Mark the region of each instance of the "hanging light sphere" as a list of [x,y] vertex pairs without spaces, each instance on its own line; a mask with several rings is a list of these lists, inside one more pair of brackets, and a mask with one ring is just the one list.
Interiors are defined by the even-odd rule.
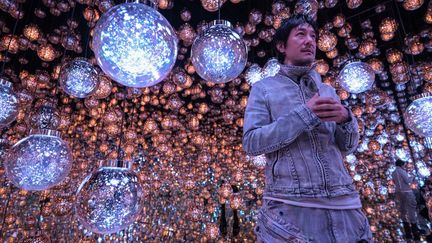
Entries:
[[139,3],[125,3],[116,6],[107,11],[99,20],[94,30],[93,44],[93,48],[98,64],[107,75],[119,83],[126,86],[139,88],[151,86],[156,84],[163,80],[169,73],[175,64],[177,53],[177,38],[173,29],[167,20],[158,12],[154,9],[146,5]]
[[298,0],[295,6],[294,13],[299,14],[301,14],[309,16],[311,18],[316,21],[317,20],[317,16],[319,5],[317,1],[315,0],[300,0],[299,2]]
[[368,64],[358,61],[354,61],[356,62],[351,62],[346,65],[341,71],[338,77],[338,80],[342,88],[351,93],[361,93],[370,89],[374,83],[375,75],[373,70]]
[[220,20],[216,20],[210,23],[203,33],[196,38],[192,46],[191,55],[191,60],[198,74],[207,81],[218,83],[225,83],[237,77],[243,70],[247,61],[247,49],[245,44],[241,37],[234,31],[231,25],[228,21]]
[[227,0],[201,0],[201,3],[204,9],[210,12],[214,12],[218,10],[226,1]]
[[90,63],[84,58],[78,58],[66,63],[62,68],[60,73],[59,80],[60,87],[68,94],[74,97],[80,98],[84,98],[92,94],[96,90],[99,83],[99,78],[98,73],[94,66]]
[[328,52],[332,50],[336,47],[337,43],[337,39],[336,35],[335,35],[329,31],[325,30],[320,30],[319,33],[319,37],[317,43],[318,48],[322,51],[324,52]]
[[60,133],[53,130],[41,129],[41,130],[32,130],[31,135],[21,140],[12,147],[6,156],[5,163],[6,174],[10,181],[18,187],[27,190],[34,190],[38,191],[48,189],[60,183],[68,174],[72,165],[72,156],[69,147],[60,137]]
[[424,93],[413,97],[413,101],[407,108],[404,113],[405,123],[413,132],[421,136],[428,137],[432,137],[432,93]]
[[125,168],[111,167],[103,167],[86,177],[79,187],[76,198],[76,210],[79,221],[88,229],[95,233],[106,234],[117,232],[125,228],[131,224],[136,220],[142,209],[143,201],[143,190],[139,182],[136,174],[130,170]]
[[19,109],[18,105],[18,98],[12,89],[12,83],[11,83],[4,78],[0,78],[0,128],[4,127],[8,125],[15,120],[18,114]]
[[275,58],[270,58],[264,66],[262,71],[263,77],[263,78],[268,77],[270,77],[274,76],[279,73],[280,69],[280,65],[279,61]]
[[419,8],[423,5],[424,1],[425,0],[404,0],[403,2],[403,6],[405,10],[411,11],[415,10]]
[[28,122],[29,126],[33,129],[44,129],[57,130],[60,124],[60,119],[61,121],[60,115],[54,104],[51,104],[47,102],[38,107],[36,107],[30,112],[30,116],[28,118]]

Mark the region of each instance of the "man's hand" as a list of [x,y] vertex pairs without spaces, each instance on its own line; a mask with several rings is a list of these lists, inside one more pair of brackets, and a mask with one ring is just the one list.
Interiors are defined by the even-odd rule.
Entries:
[[321,119],[321,121],[333,121],[337,123],[343,123],[349,120],[349,114],[347,109],[337,101],[335,99],[328,97],[321,97],[316,93],[306,104],[307,107]]

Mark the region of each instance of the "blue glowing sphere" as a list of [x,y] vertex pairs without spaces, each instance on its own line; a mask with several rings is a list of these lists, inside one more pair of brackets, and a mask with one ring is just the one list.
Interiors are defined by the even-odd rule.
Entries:
[[18,99],[15,93],[13,92],[12,87],[12,83],[11,83],[4,78],[0,78],[0,128],[4,127],[8,125],[15,120],[18,114],[19,108]]
[[211,23],[194,41],[191,52],[191,59],[196,71],[200,77],[207,81],[218,83],[226,83],[239,76],[245,67],[247,60],[247,49],[243,40],[239,34],[235,32],[229,22],[221,20],[216,20]]
[[21,140],[13,146],[9,150],[4,163],[7,177],[13,184],[20,188],[27,190],[34,190],[38,191],[48,189],[58,184],[68,175],[72,165],[72,156],[69,147],[59,136],[60,134],[55,130],[35,130],[31,135]]
[[432,93],[424,93],[415,97],[413,102],[408,106],[404,113],[405,124],[415,133],[421,136],[428,137],[432,137]]
[[62,66],[62,68],[59,77],[59,83],[61,88],[68,94],[74,97],[80,98],[84,98],[92,94],[97,88],[99,83],[99,79],[98,72],[92,64],[88,62],[88,60],[84,58],[77,58]]
[[375,74],[372,68],[366,63],[355,61],[356,62],[351,62],[346,65],[340,72],[339,77],[338,75],[338,80],[342,88],[351,93],[357,94],[364,92],[372,88],[375,80]]
[[110,77],[117,82],[125,86],[139,88],[152,86],[163,80],[169,73],[175,64],[177,53],[177,37],[174,30],[166,19],[156,10],[146,5],[139,3],[123,3],[115,6],[104,13],[95,26],[93,40],[93,49],[98,63],[102,70]]
[[132,171],[126,168],[108,167],[103,167],[89,175],[81,184],[77,192],[76,203],[76,210],[79,221],[88,229],[93,232],[103,234],[107,234],[117,232],[127,227],[135,221],[141,212],[143,205],[143,191],[136,174]]

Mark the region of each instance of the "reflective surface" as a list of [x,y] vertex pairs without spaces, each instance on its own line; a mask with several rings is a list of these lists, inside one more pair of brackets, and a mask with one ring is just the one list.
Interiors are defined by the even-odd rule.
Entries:
[[107,167],[102,167],[94,173],[88,176],[81,184],[77,193],[76,210],[79,221],[88,229],[96,233],[106,234],[116,232],[125,228],[131,224],[136,220],[142,209],[143,205],[142,188],[135,173],[125,168]]
[[375,80],[375,76],[374,72],[371,67],[367,64],[362,62],[351,62],[346,65],[340,72],[338,79],[342,88],[351,93],[361,93],[370,89],[373,85]]
[[230,81],[238,76],[243,70],[246,64],[247,58],[247,49],[241,37],[224,21],[214,22],[199,36],[194,41],[191,51],[191,59],[197,73],[205,80],[217,83],[224,83]]
[[104,14],[98,22],[94,30],[93,49],[98,63],[104,72],[120,84],[130,87],[146,87],[151,86],[163,80],[171,70],[175,62],[177,54],[177,38],[175,33],[168,21],[157,11],[143,4],[135,3],[125,3],[114,7]]
[[68,94],[74,97],[80,98],[84,98],[88,96],[94,92],[97,87],[99,82],[98,73],[92,64],[89,63],[87,59],[83,58],[77,58],[63,65],[60,75],[59,81],[61,88]]
[[423,136],[428,137],[432,137],[432,94],[429,93],[419,98],[414,100],[407,108],[404,113],[405,121],[406,125],[413,131],[417,134]]
[[14,92],[13,91],[11,85],[12,84],[5,79],[1,78],[0,79],[0,128],[1,128],[8,125],[15,120],[18,113],[18,99]]
[[10,150],[4,161],[7,177],[16,186],[26,190],[45,190],[61,182],[68,174],[72,165],[72,158],[69,147],[60,137],[53,135],[33,134],[17,142]]

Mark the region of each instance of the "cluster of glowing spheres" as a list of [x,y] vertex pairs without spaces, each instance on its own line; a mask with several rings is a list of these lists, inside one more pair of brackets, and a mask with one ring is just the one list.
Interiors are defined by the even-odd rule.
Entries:
[[258,64],[253,64],[249,67],[245,73],[245,78],[247,82],[251,85],[252,85],[261,80],[268,77],[272,77],[279,73],[280,68],[280,64],[276,58],[271,58],[264,66],[263,68],[260,68]]
[[92,64],[88,62],[88,60],[84,58],[77,58],[69,62],[64,65],[60,73],[59,80],[60,87],[68,94],[74,97],[80,98],[84,98],[90,95],[97,89],[99,82],[98,72]]
[[408,106],[404,113],[405,123],[408,127],[410,129],[417,134],[426,137],[432,137],[432,93],[426,93],[414,97],[414,101]]
[[59,136],[58,132],[51,130],[37,130],[29,136],[21,140],[9,149],[4,162],[7,178],[15,185],[20,188],[27,190],[46,190],[58,184],[68,175],[72,165],[72,156],[69,147]]
[[357,61],[355,62],[351,62],[346,65],[340,72],[339,77],[338,75],[338,80],[342,88],[351,93],[358,94],[366,91],[372,88],[375,80],[375,74],[372,68],[366,63]]
[[115,81],[125,86],[139,88],[152,86],[160,82],[169,74],[175,63],[177,55],[177,37],[174,30],[166,19],[158,12],[154,9],[144,4],[138,3],[123,3],[115,6],[104,13],[98,22],[94,30],[93,43],[93,50],[95,54],[97,62],[104,72]]
[[135,173],[125,168],[109,167],[103,167],[89,175],[81,184],[78,190],[76,198],[76,211],[79,221],[88,229],[95,233],[106,234],[117,232],[127,227],[135,221],[142,210],[143,204],[143,191],[141,186]]
[[0,128],[4,127],[8,125],[15,120],[18,114],[19,108],[18,98],[12,89],[12,84],[4,78],[0,78]]
[[204,80],[216,83],[225,83],[230,81],[239,76],[244,69],[247,61],[247,48],[241,36],[236,32],[234,30],[229,22],[222,20],[215,20],[196,38],[192,46],[191,53],[191,59],[196,71]]

